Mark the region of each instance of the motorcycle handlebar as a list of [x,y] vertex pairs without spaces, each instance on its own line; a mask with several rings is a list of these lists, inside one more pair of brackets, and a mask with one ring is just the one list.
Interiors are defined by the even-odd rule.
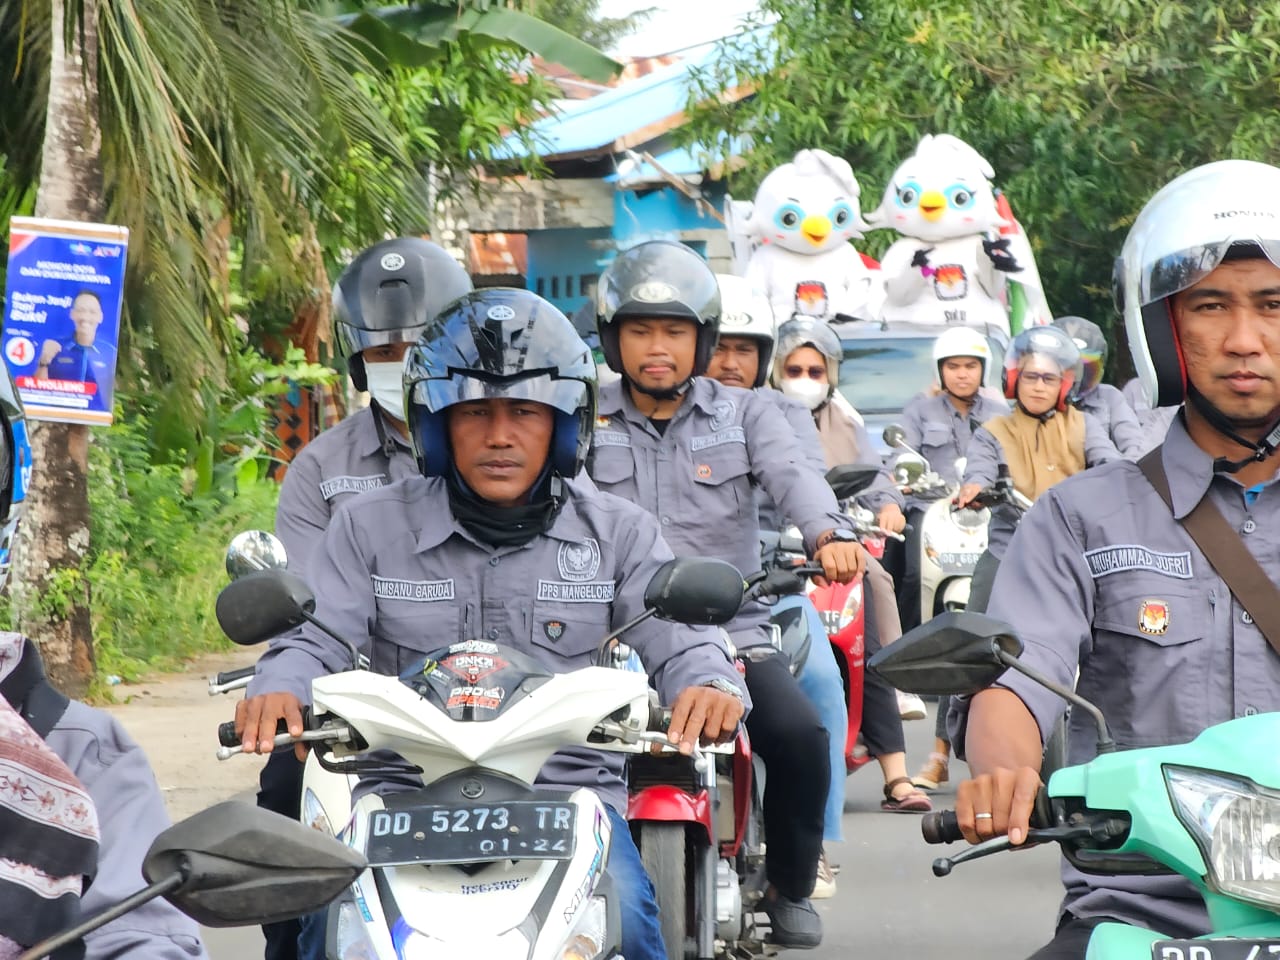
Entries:
[[[219,724],[217,732],[219,746],[231,748],[240,746],[242,742],[241,737],[236,733],[236,721],[229,721]],[[303,705],[302,710],[302,718],[304,731],[312,727],[310,707]],[[277,735],[288,734],[287,723],[282,717],[277,724],[276,731]]]
[[218,673],[212,680],[212,685],[221,686],[239,681],[253,676],[255,672],[256,666],[252,665],[247,667],[235,670]]
[[[947,844],[963,840],[964,836],[959,827],[956,812],[949,809],[924,814],[921,820],[921,831],[926,844]],[[1041,787],[1031,814],[1029,825],[1031,829],[1046,829],[1052,826],[1046,791]]]

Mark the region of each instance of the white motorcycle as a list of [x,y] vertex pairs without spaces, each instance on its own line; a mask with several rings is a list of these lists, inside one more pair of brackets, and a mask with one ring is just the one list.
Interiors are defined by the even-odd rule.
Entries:
[[[646,613],[602,641],[596,665],[556,675],[519,651],[483,641],[458,642],[428,655],[399,678],[357,668],[316,679],[302,736],[277,735],[276,746],[305,741],[313,747],[304,779],[303,821],[333,834],[368,859],[369,867],[328,911],[327,956],[341,960],[395,960],[510,957],[522,960],[594,960],[618,955],[620,940],[618,896],[607,873],[612,824],[598,795],[584,787],[571,792],[534,786],[535,777],[554,752],[574,747],[630,753],[648,752],[654,743],[669,748],[664,731],[669,717],[652,699],[646,675],[619,668],[631,653],[617,636],[651,615],[686,623],[727,623],[743,601],[743,581],[737,569],[719,561],[684,558],[665,563],[646,590]],[[222,590],[216,607],[220,626],[237,644],[257,644],[306,620],[325,630],[312,615],[314,597],[302,581],[282,569],[267,569],[245,575]],[[233,723],[219,729],[221,760],[240,752]],[[373,780],[402,784],[401,792],[375,792]],[[706,768],[710,758],[695,750],[694,762]]]
[[[966,609],[968,602],[972,575],[978,560],[986,549],[990,511],[985,507],[977,509],[957,509],[951,501],[959,487],[943,480],[931,467],[925,457],[905,444],[905,432],[894,423],[884,429],[883,438],[890,448],[905,451],[897,457],[894,470],[896,481],[903,492],[924,500],[932,500],[921,520],[919,569],[920,573],[920,623],[926,622],[939,613]],[[956,464],[957,477],[963,475],[963,459]]]

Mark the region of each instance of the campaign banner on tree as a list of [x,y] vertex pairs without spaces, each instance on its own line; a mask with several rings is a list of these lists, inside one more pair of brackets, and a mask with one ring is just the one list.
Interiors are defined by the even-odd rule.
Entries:
[[103,425],[111,424],[128,231],[127,227],[14,216],[11,220],[2,335],[0,341],[6,362],[16,382],[28,418]]

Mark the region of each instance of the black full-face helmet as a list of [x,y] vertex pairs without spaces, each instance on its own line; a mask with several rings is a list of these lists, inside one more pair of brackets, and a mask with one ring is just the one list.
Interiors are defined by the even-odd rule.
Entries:
[[442,307],[473,289],[469,275],[448,252],[438,245],[419,238],[407,237],[382,241],[363,250],[342,273],[333,287],[332,296],[333,317],[343,354],[347,358],[350,376],[357,389],[367,390],[367,381],[362,351],[371,347],[394,343],[416,341],[431,320]]
[[599,278],[597,298],[597,319],[602,349],[607,365],[616,372],[625,375],[618,340],[618,323],[628,318],[664,318],[689,320],[698,325],[693,377],[706,372],[718,341],[721,300],[716,276],[702,258],[689,247],[675,241],[647,241],[620,253]]
[[486,288],[466,294],[444,308],[406,355],[405,378],[406,421],[419,470],[427,477],[447,475],[451,455],[445,421],[447,408],[468,401],[495,398],[532,400],[553,407],[556,416],[549,460],[554,473],[570,479],[581,470],[589,449],[596,416],[596,369],[592,354],[571,323],[555,306],[529,291],[505,288]]

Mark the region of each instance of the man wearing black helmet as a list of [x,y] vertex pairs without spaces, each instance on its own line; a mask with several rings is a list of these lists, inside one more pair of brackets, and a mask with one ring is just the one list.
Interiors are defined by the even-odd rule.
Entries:
[[[336,332],[355,387],[372,395],[370,404],[307,444],[292,461],[282,483],[274,527],[288,554],[290,569],[306,580],[308,564],[321,547],[325,530],[339,504],[357,494],[417,474],[405,426],[402,367],[404,354],[442,307],[471,290],[470,276],[442,247],[412,236],[379,242],[359,253],[333,286],[332,303]],[[288,750],[270,757],[260,776],[259,805],[292,818],[298,818],[302,786],[302,766]],[[297,956],[298,920],[263,926],[267,960],[291,960]]]
[[[308,569],[321,620],[362,648],[378,672],[398,673],[444,643],[480,638],[512,646],[555,668],[589,666],[600,639],[642,612],[646,584],[670,554],[652,517],[632,504],[602,493],[579,475],[595,424],[596,386],[593,356],[561,312],[530,292],[495,288],[468,294],[441,312],[406,358],[407,427],[420,474],[353,498],[338,509]],[[747,705],[718,631],[651,620],[626,634],[666,703],[673,705],[670,739],[688,753],[697,739],[729,739]],[[627,801],[619,755],[569,749],[554,755],[540,773],[540,782],[572,788],[590,786],[606,801],[614,827],[609,868],[620,888],[623,952],[629,959],[664,957],[654,896],[621,813]],[[350,657],[342,645],[308,626],[273,642],[236,717],[246,751],[268,751],[279,719],[301,734],[300,704],[309,700],[311,679],[344,668]]]
[[[677,554],[714,556],[735,564],[744,574],[760,569],[755,488],[758,483],[798,528],[829,579],[847,582],[863,571],[865,556],[820,472],[815,469],[781,412],[765,397],[703,377],[717,343],[721,305],[716,277],[694,251],[678,243],[654,240],[621,253],[601,276],[597,300],[601,344],[607,363],[622,379],[603,388],[590,470],[598,486],[643,506],[659,519],[663,534]],[[821,943],[822,923],[809,901],[818,868],[830,771],[827,736],[815,711],[770,643],[768,606],[752,602],[728,628],[745,661],[747,683],[757,707],[747,723],[754,749],[764,758],[769,772],[764,801],[769,887],[764,904],[778,945],[809,948]]]

